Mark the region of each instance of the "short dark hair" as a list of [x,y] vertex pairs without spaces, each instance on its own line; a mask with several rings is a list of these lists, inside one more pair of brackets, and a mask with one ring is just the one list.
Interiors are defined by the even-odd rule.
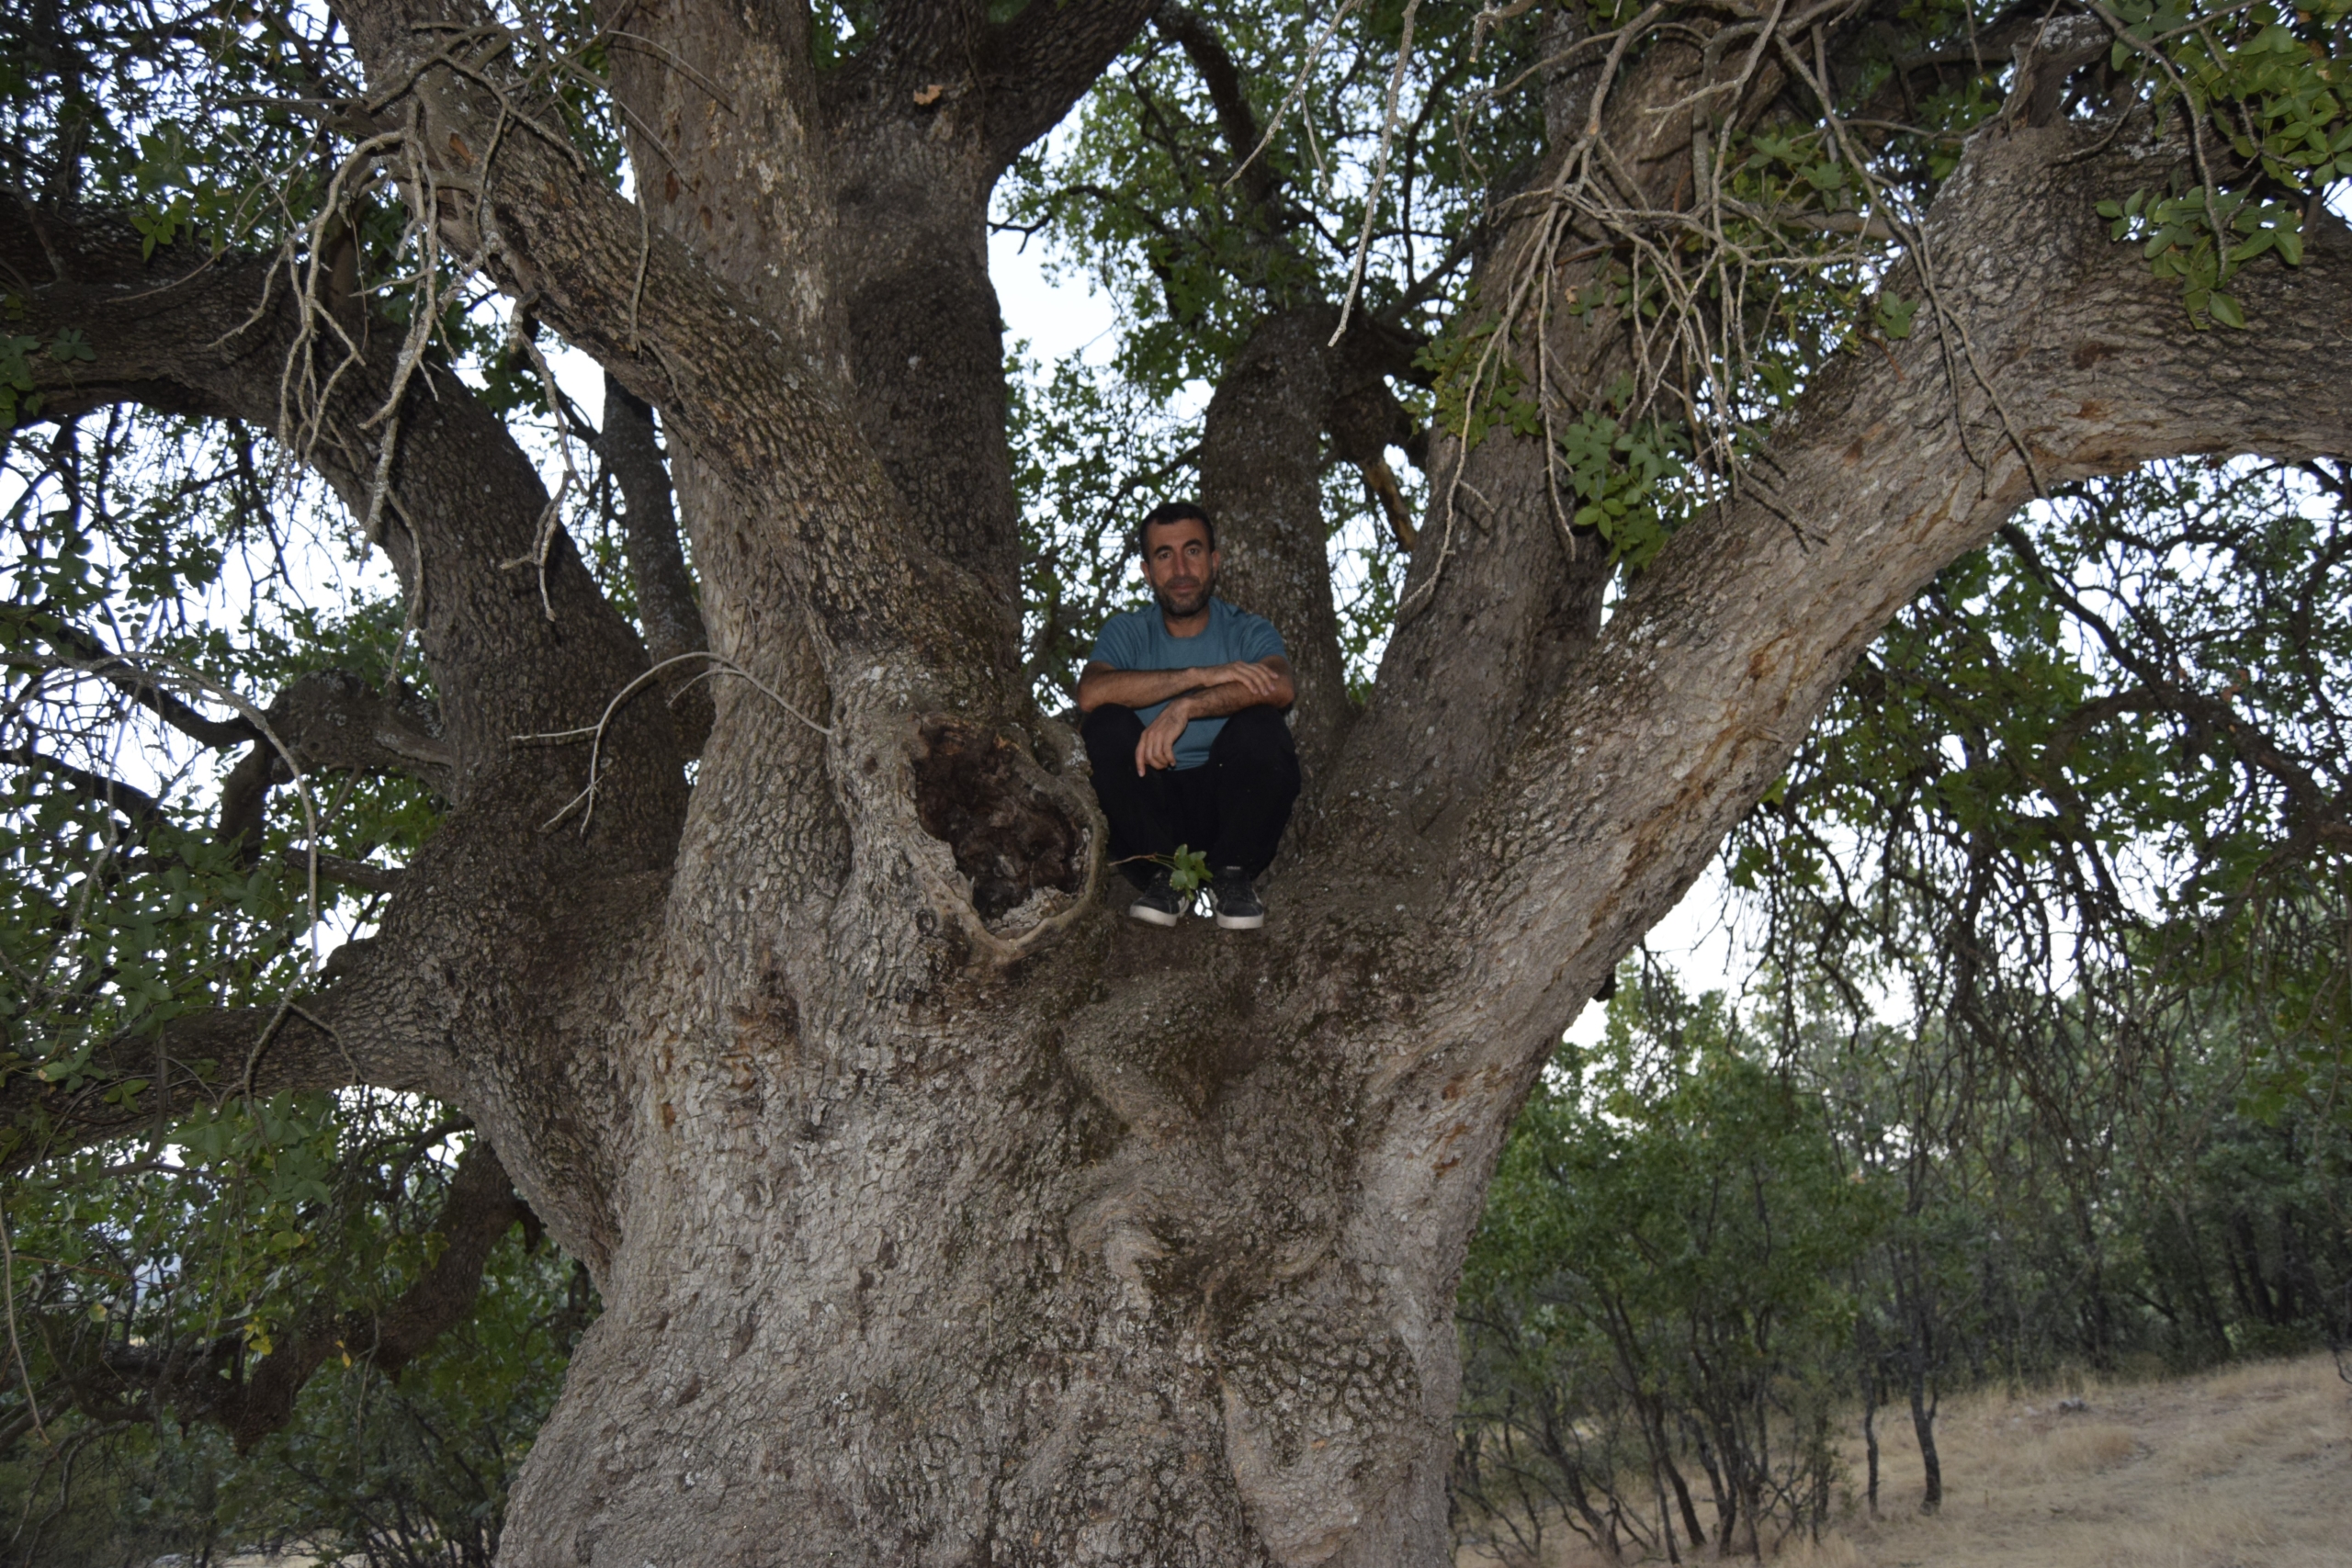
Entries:
[[1187,520],[1198,521],[1204,526],[1209,548],[1214,552],[1217,547],[1215,524],[1207,513],[1198,504],[1188,501],[1171,501],[1161,503],[1146,515],[1136,529],[1136,541],[1137,554],[1146,558],[1148,554],[1148,532],[1150,528]]

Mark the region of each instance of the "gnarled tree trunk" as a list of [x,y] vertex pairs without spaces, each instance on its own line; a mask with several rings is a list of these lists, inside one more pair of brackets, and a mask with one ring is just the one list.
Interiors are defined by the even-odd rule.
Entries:
[[[502,1552],[510,1565],[869,1562],[1439,1564],[1456,1382],[1453,1282],[1505,1131],[1566,1022],[1770,783],[1858,649],[1936,570],[1991,534],[2041,484],[2187,451],[2315,455],[2352,445],[2337,378],[2352,354],[2352,245],[2325,226],[2299,270],[2246,274],[2247,333],[2182,333],[2177,299],[2106,237],[2091,206],[2171,152],[2130,126],[2001,124],[1977,135],[1930,217],[1940,286],[1984,378],[1952,376],[1932,333],[1825,368],[1742,497],[1686,528],[1603,626],[1596,566],[1555,525],[1534,444],[1502,435],[1437,463],[1476,471],[1477,506],[1431,517],[1378,697],[1329,764],[1336,813],[1292,870],[1263,934],[1138,929],[1102,904],[1102,830],[1065,731],[1036,719],[1007,656],[1009,501],[984,434],[993,383],[976,226],[994,169],[1067,103],[1134,19],[1105,6],[1091,35],[1044,5],[994,25],[980,7],[912,7],[903,48],[860,83],[820,82],[786,18],[740,12],[699,60],[732,108],[697,105],[691,82],[629,85],[669,145],[638,153],[652,221],[506,113],[532,89],[503,73],[494,27],[462,0],[359,0],[342,8],[358,49],[447,176],[434,213],[447,238],[663,417],[721,677],[691,795],[672,727],[629,706],[588,779],[586,751],[514,739],[590,722],[647,659],[566,549],[549,558],[550,623],[529,575],[500,569],[535,523],[536,479],[451,381],[413,399],[388,548],[424,603],[454,809],[395,895],[380,935],[272,1039],[263,1087],[366,1080],[441,1096],[471,1114],[553,1235],[591,1267],[605,1303],[515,1491]],[[286,324],[223,339],[189,302],[227,316],[261,298],[257,269],[159,253],[148,291],[114,290],[137,248],[63,247],[10,243],[38,330],[83,323],[99,355],[74,392],[225,410],[261,395]],[[374,457],[358,388],[313,459],[362,503]],[[112,1104],[45,1102],[97,1136],[196,1092],[169,1079]],[[870,215],[877,181],[937,179],[906,234]],[[937,310],[940,381],[896,357]],[[255,1021],[226,1017],[174,1026],[223,1055]],[[756,144],[707,130],[726,113],[757,128]],[[592,782],[595,809],[549,821]],[[504,476],[486,516],[476,474]]]

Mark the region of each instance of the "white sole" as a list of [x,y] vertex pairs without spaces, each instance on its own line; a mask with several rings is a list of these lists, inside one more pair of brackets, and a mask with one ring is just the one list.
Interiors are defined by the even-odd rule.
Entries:
[[1220,912],[1216,918],[1218,928],[1227,930],[1255,930],[1262,928],[1265,919],[1263,915],[1241,916],[1229,916]]
[[1176,913],[1160,910],[1138,902],[1129,906],[1127,913],[1136,919],[1162,928],[1172,928],[1178,924],[1180,917]]

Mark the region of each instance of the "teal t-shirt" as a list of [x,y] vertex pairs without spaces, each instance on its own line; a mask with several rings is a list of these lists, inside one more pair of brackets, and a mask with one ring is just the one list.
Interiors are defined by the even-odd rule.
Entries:
[[[1104,624],[1094,645],[1090,660],[1120,671],[1158,671],[1212,666],[1237,661],[1257,662],[1270,657],[1287,657],[1281,635],[1267,619],[1235,608],[1221,599],[1211,598],[1208,625],[1196,636],[1183,639],[1170,636],[1158,605],[1113,616]],[[1174,747],[1174,768],[1181,771],[1204,765],[1226,718],[1197,718],[1189,723]],[[1136,711],[1146,726],[1152,722],[1167,705],[1163,702]]]

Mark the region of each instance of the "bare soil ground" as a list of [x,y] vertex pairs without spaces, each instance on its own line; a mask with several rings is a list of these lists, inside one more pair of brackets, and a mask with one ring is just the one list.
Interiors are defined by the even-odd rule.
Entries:
[[[1882,1517],[1872,1520],[1859,1507],[1818,1545],[1793,1546],[1776,1561],[1789,1568],[2352,1568],[2352,1392],[2327,1356],[2233,1368],[2189,1379],[2105,1384],[2014,1398],[1995,1393],[1946,1401],[1938,1426],[1947,1497],[1939,1516],[1919,1516],[1920,1468],[1906,1411],[1882,1421]],[[1596,1568],[1601,1560],[1567,1547],[1540,1568]],[[1864,1469],[1858,1431],[1847,1453],[1852,1486],[1859,1493]],[[1495,1568],[1497,1559],[1464,1553],[1461,1568]],[[2082,1410],[2059,1408],[2068,1397],[2082,1399]]]

